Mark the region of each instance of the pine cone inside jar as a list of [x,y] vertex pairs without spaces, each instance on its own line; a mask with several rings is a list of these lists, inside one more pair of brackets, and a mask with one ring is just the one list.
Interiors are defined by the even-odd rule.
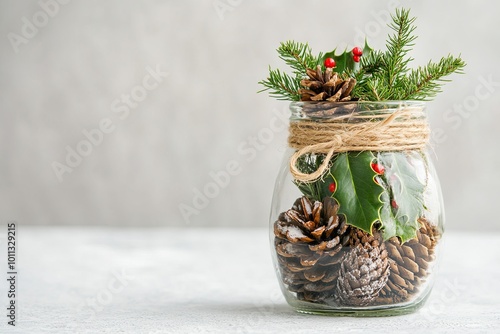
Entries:
[[378,297],[379,293],[386,284],[389,276],[390,270],[387,254],[380,233],[376,229],[372,235],[358,229],[352,228],[350,234],[351,251],[346,254],[341,264],[340,274],[337,283],[337,297],[342,305],[351,306],[366,306],[370,304]]
[[305,196],[296,200],[292,208],[285,212],[281,213],[274,225],[275,243],[279,267],[282,279],[289,291],[297,293],[297,299],[313,302],[325,302],[333,297],[340,268],[340,263],[343,257],[342,249],[349,244],[349,229],[342,216],[338,215],[338,203],[333,199],[326,196],[323,202],[317,201],[312,202]]
[[352,228],[350,232],[350,237],[349,242],[352,247],[356,247],[357,245],[361,245],[366,248],[370,246],[374,248],[381,247],[381,253],[386,254],[385,247],[383,240],[382,234],[379,230],[379,226],[374,226],[372,230],[372,235],[360,229],[356,228]]
[[344,78],[337,73],[333,72],[332,68],[328,68],[323,72],[320,65],[318,65],[315,70],[311,69],[307,69],[306,71],[308,78],[300,81],[302,88],[298,90],[301,96],[301,101],[319,101],[342,102],[354,100],[350,95],[356,84],[356,80],[350,77]]
[[387,284],[382,290],[376,303],[381,305],[386,304],[391,304],[409,301],[413,298],[418,291],[420,286],[424,283],[428,274],[428,270],[435,258],[435,247],[440,238],[440,234],[437,228],[424,218],[419,218],[420,227],[417,231],[417,238],[410,240],[403,244],[395,237],[388,240],[385,243],[388,254],[391,271]]

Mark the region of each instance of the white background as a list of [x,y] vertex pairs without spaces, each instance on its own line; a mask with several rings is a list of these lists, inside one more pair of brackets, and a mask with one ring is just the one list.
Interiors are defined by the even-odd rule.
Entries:
[[[4,1],[0,2],[0,217],[1,221],[16,220],[20,224],[230,226],[266,226],[274,182],[286,144],[286,130],[278,131],[253,155],[240,153],[251,146],[251,139],[269,127],[277,113],[286,111],[287,104],[256,93],[260,88],[256,83],[267,76],[268,66],[283,66],[275,51],[280,42],[289,39],[309,42],[315,52],[355,46],[366,34],[372,46],[383,49],[388,30],[385,26],[388,11],[397,3],[410,8],[418,18],[418,39],[413,54],[416,66],[449,54],[461,54],[468,64],[465,75],[454,75],[441,94],[427,106],[432,127],[441,139],[433,142],[437,169],[441,178],[447,212],[447,228],[452,229],[500,229],[497,218],[500,181],[497,170],[500,163],[499,134],[500,71],[498,61],[500,30],[497,3],[489,1],[313,1],[117,1],[73,1],[52,9],[54,16],[39,14],[44,6],[36,1]],[[61,183],[53,169],[54,162],[65,163],[68,146],[74,150],[85,137],[81,131],[98,128],[101,121],[108,118],[115,126],[70,173],[63,173]],[[186,220],[179,211],[180,204],[192,206],[196,188],[202,190],[211,180],[210,173],[222,170],[233,160],[239,164],[240,172],[203,208]],[[168,74],[125,118],[123,113],[114,113],[112,105],[124,95],[139,90],[148,68],[158,67]],[[13,34],[21,37],[27,21],[40,23],[36,32],[15,47],[11,41]],[[217,11],[213,4],[228,3],[230,7]],[[486,87],[481,78],[498,84]]]

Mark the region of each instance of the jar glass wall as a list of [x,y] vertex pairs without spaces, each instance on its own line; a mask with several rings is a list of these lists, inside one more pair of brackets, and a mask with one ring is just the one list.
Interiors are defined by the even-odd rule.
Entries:
[[[418,309],[429,295],[437,268],[438,252],[444,221],[443,203],[438,178],[426,148],[412,148],[411,140],[405,139],[425,134],[424,130],[414,132],[411,122],[425,123],[424,103],[411,101],[392,101],[387,102],[325,103],[296,102],[291,104],[291,125],[300,130],[290,134],[290,144],[297,142],[293,136],[304,136],[302,125],[307,123],[307,129],[311,129],[311,137],[303,139],[311,149],[297,159],[295,165],[303,174],[312,174],[323,164],[327,167],[318,179],[302,181],[290,172],[290,161],[300,148],[289,148],[285,154],[276,182],[270,217],[270,232],[273,261],[283,294],[290,305],[300,312],[341,315],[370,316],[408,313]],[[334,136],[341,134],[337,142],[353,146],[355,150],[339,150],[327,161],[327,151],[314,152],[324,141],[325,137]],[[388,136],[403,136],[397,139],[374,136],[373,141],[363,140],[359,143],[349,137],[364,128],[370,131],[381,125],[381,131],[387,130]],[[374,148],[380,144],[380,149],[358,150],[356,146]],[[403,113],[407,116],[404,120],[397,115]],[[400,151],[394,141],[402,143]]]

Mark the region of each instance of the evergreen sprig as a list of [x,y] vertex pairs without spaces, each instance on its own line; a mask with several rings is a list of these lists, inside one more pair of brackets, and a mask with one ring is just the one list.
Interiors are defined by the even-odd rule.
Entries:
[[410,70],[409,65],[413,59],[409,54],[417,37],[415,33],[415,17],[410,17],[410,11],[406,9],[397,9],[392,17],[392,23],[388,25],[394,32],[388,36],[385,51],[374,51],[366,44],[359,64],[352,62],[352,55],[347,51],[340,55],[336,55],[335,50],[326,54],[313,55],[311,49],[307,43],[288,41],[281,43],[277,50],[279,57],[293,70],[291,75],[277,69],[269,69],[268,79],[258,82],[265,87],[259,92],[268,91],[271,96],[281,100],[299,101],[301,97],[298,91],[301,87],[300,82],[307,76],[306,72],[308,68],[315,69],[317,65],[323,66],[323,62],[326,57],[333,57],[337,62],[337,68],[341,77],[352,76],[358,81],[351,94],[351,98],[367,101],[402,100],[429,100],[439,93],[443,84],[448,81],[445,77],[453,73],[462,73],[466,64],[461,58],[448,55],[436,63],[430,61],[427,65]]
[[279,100],[289,100],[296,101],[300,100],[300,95],[298,91],[300,88],[300,82],[305,75],[308,68],[315,68],[317,64],[320,64],[323,56],[321,52],[318,56],[314,56],[311,49],[307,43],[303,43],[292,41],[287,41],[281,43],[277,50],[279,56],[286,64],[292,68],[293,72],[293,77],[277,69],[273,69],[269,68],[269,77],[265,80],[258,82],[265,87],[260,92],[269,90],[269,94]]
[[389,36],[386,46],[387,50],[383,52],[373,52],[361,61],[360,71],[353,76],[359,81],[351,94],[362,100],[372,101],[393,100],[429,100],[441,91],[442,84],[448,81],[445,77],[453,73],[462,73],[466,63],[459,57],[448,56],[443,58],[437,63],[430,62],[425,66],[414,69],[409,69],[408,65],[414,59],[408,55],[417,37],[413,34],[416,28],[414,24],[415,18],[410,16],[410,10],[397,9],[395,15],[391,16],[393,21],[389,26],[395,33]]
[[411,71],[409,75],[404,78],[404,84],[407,88],[404,96],[399,97],[398,99],[405,100],[428,100],[434,97],[441,92],[441,83],[448,82],[451,80],[443,78],[450,74],[455,73],[463,73],[463,69],[466,64],[460,57],[456,58],[450,55],[442,58],[437,64],[430,62],[427,65]]
[[373,51],[368,54],[363,56],[360,63],[360,69],[357,73],[358,76],[362,76],[368,74],[372,74],[378,72],[384,64],[384,56],[383,52],[379,51]]
[[269,75],[267,79],[259,82],[262,86],[266,87],[258,92],[269,91],[269,95],[279,100],[285,100],[300,101],[300,95],[298,91],[300,87],[300,80],[297,80],[297,75],[295,78],[283,72],[278,69],[273,69],[269,68]]
[[412,35],[417,27],[413,25],[415,18],[409,18],[409,10],[398,10],[397,8],[395,16],[391,16],[394,21],[388,26],[395,31],[395,34],[389,36],[386,46],[387,50],[382,58],[384,63],[383,67],[385,76],[386,83],[390,86],[394,85],[397,81],[407,73],[409,62],[414,59],[406,56],[411,49],[417,36]]
[[294,70],[294,74],[301,76],[303,76],[308,68],[315,68],[320,61],[322,56],[321,52],[318,56],[314,56],[311,49],[307,43],[301,43],[293,41],[287,41],[280,44],[282,45],[276,50],[279,54],[280,59],[284,60],[286,64],[290,66]]

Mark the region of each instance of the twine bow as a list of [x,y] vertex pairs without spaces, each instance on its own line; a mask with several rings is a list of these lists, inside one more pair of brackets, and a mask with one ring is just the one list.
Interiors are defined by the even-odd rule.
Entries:
[[[351,151],[399,151],[419,149],[424,149],[429,140],[430,132],[428,124],[424,116],[423,108],[411,107],[403,107],[393,112],[374,115],[362,115],[357,113],[330,119],[322,122],[307,120],[292,121],[290,125],[288,142],[290,147],[297,149],[290,159],[290,171],[295,180],[303,182],[311,182],[321,177],[327,169],[334,154]],[[313,153],[326,155],[324,160],[317,170],[309,174],[301,172],[297,167],[297,163],[300,157]]]

